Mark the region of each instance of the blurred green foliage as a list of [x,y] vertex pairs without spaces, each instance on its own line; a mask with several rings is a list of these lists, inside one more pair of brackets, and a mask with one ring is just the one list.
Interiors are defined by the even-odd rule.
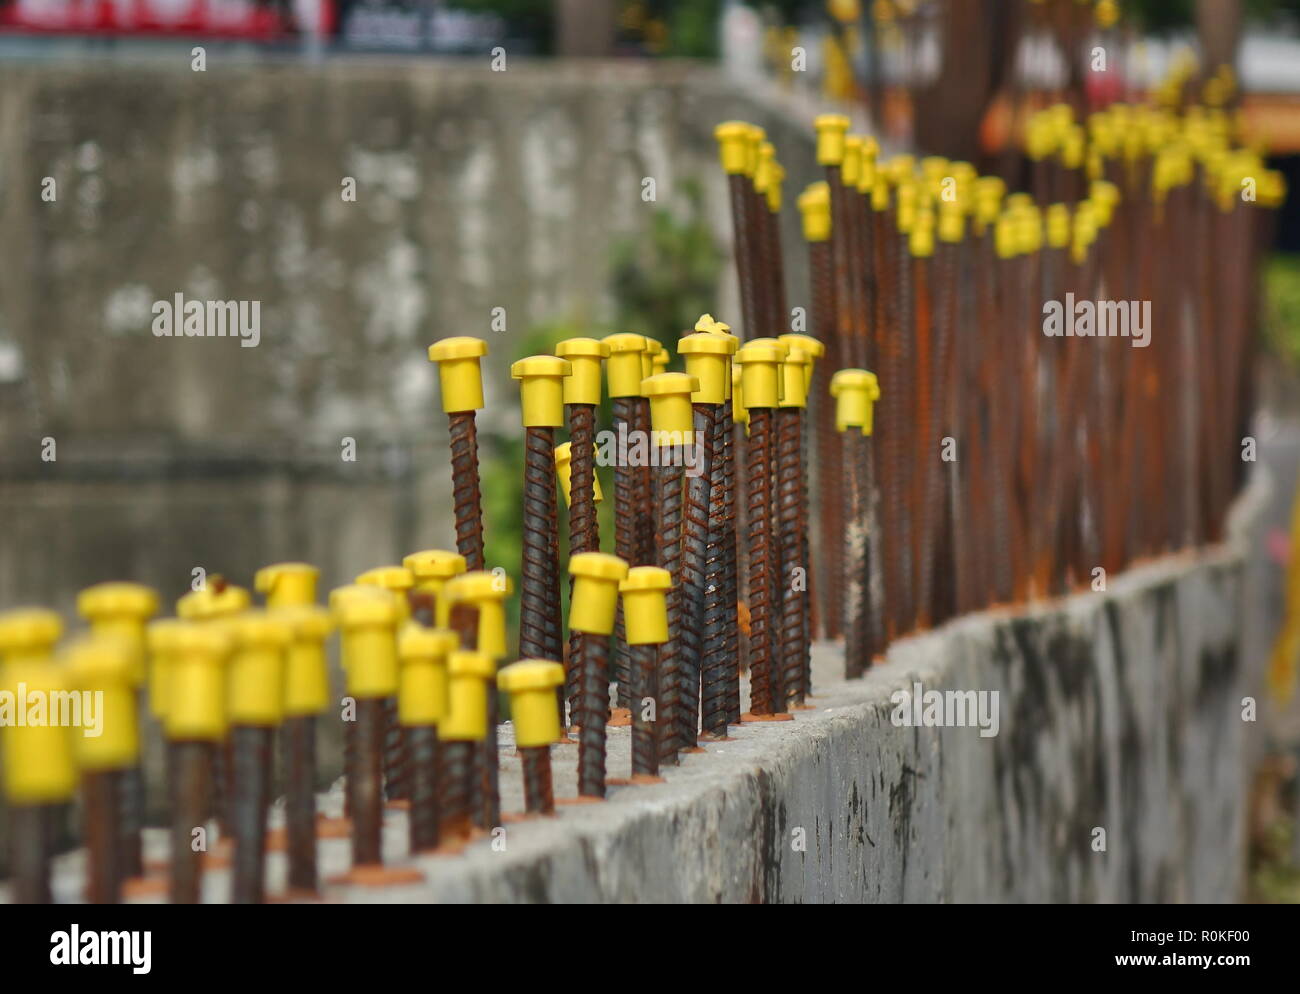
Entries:
[[617,302],[617,323],[619,330],[647,335],[674,349],[680,335],[693,329],[700,314],[716,309],[715,295],[723,257],[704,218],[702,189],[696,181],[683,182],[678,201],[686,210],[680,219],[667,209],[656,210],[648,235],[618,243],[613,250],[613,292]]
[[1275,254],[1267,260],[1264,271],[1264,296],[1263,337],[1268,348],[1293,368],[1300,370],[1300,255],[1288,254]]
[[[1162,34],[1189,28],[1194,25],[1195,0],[1122,0],[1121,7],[1124,17],[1146,31],[1157,34]],[[1300,18],[1300,0],[1244,0],[1245,18],[1253,20],[1272,20],[1281,14]]]

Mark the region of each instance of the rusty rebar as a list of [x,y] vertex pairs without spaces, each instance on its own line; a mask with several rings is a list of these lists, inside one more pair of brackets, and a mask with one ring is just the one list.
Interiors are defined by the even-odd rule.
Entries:
[[[116,778],[119,792],[118,805],[118,815],[120,822],[119,846],[120,850],[120,872],[123,880],[143,876],[143,857],[142,832],[147,800],[143,768],[138,762],[124,769],[121,776]],[[137,692],[135,704],[138,715],[141,710],[140,697]]]
[[97,770],[84,773],[82,779],[83,825],[83,839],[87,856],[86,871],[86,900],[93,904],[117,904],[121,898],[121,842],[119,836],[121,830],[120,803],[122,770]]
[[529,814],[549,815],[554,813],[554,804],[550,750],[550,745],[536,747],[520,747],[518,750],[521,760],[525,800],[525,811]]
[[[636,494],[634,502],[634,529],[636,548],[631,565],[654,565],[657,559],[658,537],[656,526],[656,491],[653,466],[647,458],[646,464],[636,468]],[[652,438],[652,427],[650,403],[648,397],[634,397],[633,402],[634,412],[633,431],[649,445]]]
[[556,483],[553,449],[553,430],[548,427],[526,427],[523,498],[523,532],[520,611],[520,657],[525,658],[546,658],[551,644],[553,620],[551,616],[549,583],[552,552],[550,528]]
[[709,475],[708,533],[707,537],[702,626],[701,729],[703,733],[715,738],[725,737],[728,719],[729,678],[734,671],[738,681],[734,648],[730,641],[735,618],[735,601],[728,602],[728,550],[726,488],[726,438],[730,431],[730,419],[724,423],[723,405],[708,405],[707,429],[712,456]]
[[468,835],[471,827],[472,799],[475,793],[477,766],[475,761],[478,750],[478,743],[467,741],[445,741],[440,744],[440,838],[453,840],[463,838]]
[[231,880],[231,904],[262,904],[265,897],[265,844],[266,822],[271,792],[271,765],[273,729],[267,727],[236,725],[231,729],[234,763],[234,791],[233,822],[234,850]]
[[778,583],[782,596],[780,617],[774,628],[779,631],[777,660],[782,672],[779,710],[785,711],[789,705],[802,705],[806,695],[804,625],[807,613],[806,584],[799,581],[796,570],[807,570],[802,536],[805,523],[801,515],[802,463],[802,410],[794,407],[778,408],[774,415],[776,426],[776,492],[777,514],[775,523],[780,552],[781,571]]
[[[615,555],[632,565],[646,565],[636,563],[637,543],[635,527],[637,492],[637,468],[625,464],[624,459],[617,459],[614,468]],[[621,598],[616,613],[613,659],[613,676],[618,685],[618,702],[621,707],[631,707],[633,680],[631,670],[631,654],[627,645]],[[634,397],[616,397],[611,400],[615,433],[621,440],[632,430],[636,418]]]
[[776,670],[775,638],[778,620],[772,613],[774,578],[772,573],[777,557],[773,539],[772,502],[773,456],[774,452],[771,408],[751,408],[746,452],[748,520],[749,580],[751,713],[758,715],[774,713],[782,700],[779,689],[782,675]]
[[685,688],[686,654],[689,650],[686,634],[688,612],[683,600],[683,485],[682,448],[679,444],[658,447],[658,498],[659,566],[670,573],[672,585],[666,596],[669,639],[660,649],[657,704],[658,740],[660,762],[672,765],[678,762],[678,751],[686,745],[682,735]]
[[[825,398],[830,373],[846,365],[852,346],[852,306],[855,295],[848,249],[849,231],[846,194],[839,165],[828,165],[825,170],[831,203],[831,225],[829,239],[809,246],[814,307],[823,311],[828,317],[819,330],[825,349],[823,360],[825,375],[819,394]],[[832,462],[836,447],[833,427],[829,417],[819,427],[819,450],[825,459],[821,476],[822,553],[827,566],[824,599],[825,634],[829,638],[839,637],[843,612],[842,592],[834,579],[842,573],[844,496],[841,478]]]
[[[599,552],[599,534],[594,498],[594,484],[595,404],[569,404],[568,409],[570,444],[570,498],[568,524],[570,557],[581,552]],[[571,630],[565,692],[570,707],[576,716],[583,678],[579,662],[582,652],[583,633]],[[569,590],[571,599],[575,580],[571,575]]]
[[757,314],[752,256],[754,242],[750,215],[752,211],[750,204],[752,185],[750,178],[740,173],[728,175],[728,186],[733,224],[733,239],[740,295],[743,334],[752,337],[756,326]]
[[700,723],[702,678],[708,642],[704,633],[707,594],[706,577],[708,566],[710,527],[710,503],[713,474],[713,432],[715,405],[699,403],[693,405],[693,447],[696,463],[686,481],[682,567],[683,627],[682,685],[680,699],[679,741],[682,748],[693,748],[697,745]]
[[382,746],[383,712],[382,698],[358,698],[356,702],[355,739],[356,752],[353,767],[348,778],[347,789],[351,799],[352,859],[354,866],[382,864]]
[[169,785],[172,816],[170,839],[169,900],[174,904],[198,904],[201,898],[202,850],[195,847],[195,830],[202,830],[209,815],[213,745],[203,741],[179,741],[169,744],[173,757],[172,768],[175,775]]
[[490,831],[501,824],[499,782],[499,755],[498,732],[500,704],[499,695],[495,687],[489,684],[487,699],[486,733],[476,752],[477,785],[472,795],[476,804],[474,822],[481,830]]
[[286,794],[285,803],[289,889],[302,892],[315,892],[318,887],[316,848],[316,815],[315,792],[316,760],[316,718],[311,715],[297,715],[286,718],[282,734],[285,765],[284,777]]
[[733,401],[728,397],[723,404],[714,430],[721,440],[722,470],[723,515],[716,525],[721,528],[722,568],[723,627],[726,646],[725,667],[722,677],[727,723],[738,723],[740,719],[740,666],[744,649],[739,623],[739,598],[736,479],[735,472],[735,426],[733,420]]
[[[632,697],[631,770],[633,776],[656,776],[659,771],[660,746],[658,741],[661,728],[665,726],[659,707],[659,645],[632,645],[631,649],[634,689]],[[647,707],[653,709],[648,715]]]
[[578,791],[580,796],[605,797],[606,775],[606,722],[608,714],[610,636],[584,631],[578,643],[578,655],[572,663],[580,676],[579,692],[576,711],[577,722],[580,726],[578,768]]
[[406,728],[410,766],[410,792],[409,845],[412,854],[436,849],[440,838],[439,743],[436,725],[419,725]]
[[479,571],[484,569],[483,519],[481,505],[477,434],[475,411],[449,413],[449,440],[452,464],[452,484],[457,551],[465,558],[467,571]]
[[391,696],[383,698],[384,731],[383,735],[384,747],[384,792],[386,800],[409,800],[409,791],[405,739],[405,733],[397,718],[397,699]]
[[833,503],[828,496],[828,488],[837,486],[840,479],[835,454],[834,410],[829,398],[829,381],[839,359],[831,350],[830,340],[833,330],[835,298],[829,244],[825,241],[808,242],[810,277],[812,335],[825,343],[826,351],[822,361],[815,364],[813,375],[813,402],[818,480],[816,504],[820,526],[817,587],[821,599],[819,632],[828,639],[836,634],[838,622],[828,614],[832,605],[831,588],[837,584],[832,570],[841,536],[836,533],[833,515]]
[[847,526],[843,541],[845,546],[843,578],[845,614],[843,622],[845,637],[844,672],[846,680],[861,677],[870,664],[871,649],[869,641],[869,591],[867,585],[868,557],[864,460],[866,441],[854,428],[841,432],[841,470],[847,486]]

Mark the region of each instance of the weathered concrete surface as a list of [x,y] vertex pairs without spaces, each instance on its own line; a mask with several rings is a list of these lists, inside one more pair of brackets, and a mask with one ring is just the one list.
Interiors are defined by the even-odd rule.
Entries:
[[[611,272],[614,244],[646,239],[658,210],[686,217],[691,184],[701,187],[704,219],[722,249],[731,243],[729,203],[712,130],[721,119],[743,117],[766,125],[790,174],[784,218],[790,305],[806,307],[807,266],[792,193],[816,174],[806,115],[785,113],[761,86],[743,93],[700,65],[621,61],[571,64],[510,59],[507,72],[491,72],[486,59],[249,60],[228,49],[210,51],[207,72],[192,72],[187,48],[169,62],[85,57],[64,62],[0,62],[0,497],[10,529],[0,553],[0,607],[38,601],[69,612],[79,586],[128,577],[175,595],[198,565],[246,582],[258,566],[282,556],[318,562],[327,586],[414,549],[452,540],[445,423],[426,346],[446,334],[487,337],[484,458],[492,457],[491,439],[518,437],[517,389],[506,373],[530,328],[555,323],[599,330],[616,318]],[[255,349],[228,338],[157,338],[152,333],[152,302],[185,298],[260,301],[261,338]],[[734,268],[723,267],[714,312],[737,320]],[[341,462],[341,444],[355,439],[355,462]],[[57,200],[42,200],[44,178],[54,179]],[[343,199],[346,177],[356,180],[356,201]],[[646,177],[655,180],[655,200],[642,197]],[[42,461],[49,438],[58,459]]]
[[[606,804],[563,807],[555,820],[507,820],[497,844],[480,840],[460,855],[418,858],[424,884],[384,890],[328,887],[329,899],[356,901],[598,902],[933,902],[1230,902],[1242,897],[1247,739],[1253,726],[1243,719],[1243,698],[1255,693],[1240,651],[1244,554],[1267,493],[1258,480],[1238,506],[1231,541],[1208,551],[1155,562],[1110,579],[1106,592],[1081,594],[1021,612],[975,615],[898,644],[862,681],[844,682],[837,647],[821,645],[816,653],[816,706],[787,723],[748,725],[667,770],[663,785],[613,789]],[[997,735],[983,738],[975,727],[898,727],[892,695],[917,683],[926,690],[997,691]],[[522,811],[519,769],[504,725],[503,811]],[[555,748],[557,797],[576,794],[575,745]],[[388,861],[407,860],[404,815],[391,811],[384,844]],[[610,774],[625,775],[629,767],[628,731],[610,729]],[[321,844],[322,870],[327,875],[347,868],[348,843],[329,839]],[[80,853],[60,862],[60,896],[77,901]],[[207,899],[224,900],[229,886],[222,872],[207,879]],[[284,856],[273,853],[268,876],[272,890],[284,884]],[[322,805],[333,814],[342,804],[337,784]],[[1098,829],[1105,830],[1105,851],[1094,850]],[[156,833],[150,844],[161,858],[163,837]]]

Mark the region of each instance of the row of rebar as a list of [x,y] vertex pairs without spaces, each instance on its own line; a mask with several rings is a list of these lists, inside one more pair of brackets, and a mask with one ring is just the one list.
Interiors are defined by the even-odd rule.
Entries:
[[[1248,383],[1259,257],[1271,213],[1284,197],[1283,179],[1235,141],[1231,117],[1213,108],[1155,109],[1116,104],[1078,124],[1064,104],[1031,118],[1029,150],[1036,192],[1064,198],[1048,204],[942,156],[881,158],[874,140],[847,134],[849,121],[838,114],[817,118],[818,160],[826,174],[799,197],[809,249],[812,329],[827,349],[821,376],[829,388],[837,369],[873,370],[868,392],[881,398],[869,438],[836,440],[836,402],[821,388],[813,394],[819,548],[819,634],[848,637],[847,673],[856,676],[895,639],[982,607],[1105,587],[1105,575],[1143,559],[1221,538],[1228,506],[1250,459]],[[761,149],[762,133],[736,122],[719,128],[720,140]],[[723,151],[735,206],[746,153]],[[742,298],[753,260],[738,248]],[[737,213],[737,242],[755,236]]]
[[[507,695],[527,814],[554,813],[551,747],[577,732],[579,798],[606,796],[611,728],[629,727],[629,782],[646,782],[743,721],[789,720],[812,694],[811,639],[844,635],[846,675],[859,677],[893,640],[966,611],[1065,593],[1136,560],[1218,538],[1240,474],[1262,211],[1281,202],[1282,180],[1233,143],[1229,120],[1202,107],[1176,113],[1117,105],[1079,125],[1059,106],[1031,123],[1035,183],[1066,198],[1044,206],[961,163],[901,156],[885,161],[836,114],[818,118],[818,158],[826,177],[798,198],[810,257],[812,334],[788,329],[780,234],[782,168],[757,128],[732,121],[717,129],[731,199],[743,326],[737,331],[705,314],[670,350],[638,334],[572,339],[514,364],[525,440],[518,652],[507,649],[506,607],[515,582],[486,563],[475,415],[484,405],[481,339],[448,337],[430,347],[447,416],[457,551],[429,549],[362,574],[318,607],[314,566],[282,562],[257,573],[258,609],[247,590],[214,577],[176,602],[177,618],[156,619],[158,596],[138,584],[100,584],[78,601],[91,633],[57,653],[62,621],[41,608],[0,613],[0,684],[50,692],[88,688],[105,694],[105,729],[93,738],[56,725],[5,728],[3,762],[17,900],[48,901],[57,826],[80,788],[87,855],[86,898],[107,903],[161,888],[178,904],[203,900],[205,868],[230,864],[229,901],[265,901],[267,851],[286,848],[290,897],[319,894],[318,838],[348,834],[353,865],[337,882],[375,887],[420,879],[415,865],[385,865],[385,808],[407,809],[410,853],[454,850],[501,825],[499,690]],[[337,629],[344,681],[345,805],[342,819],[317,813],[315,735],[332,702],[327,642]],[[165,868],[142,860],[141,732],[152,720],[165,734],[171,843]],[[613,464],[614,556],[600,552],[598,463]],[[570,612],[561,611],[560,499],[568,502]],[[278,778],[286,796],[283,832],[267,830]],[[810,536],[809,464],[822,528]],[[1099,321],[1124,318],[1126,334],[1099,334]],[[603,396],[613,399],[613,424],[599,425]]]

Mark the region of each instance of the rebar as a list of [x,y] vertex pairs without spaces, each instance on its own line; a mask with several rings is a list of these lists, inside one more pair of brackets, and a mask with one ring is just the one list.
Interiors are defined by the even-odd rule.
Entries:
[[742,173],[728,175],[728,185],[733,223],[733,238],[740,295],[743,334],[752,337],[757,319],[757,307],[755,295],[752,257],[753,233],[750,217],[752,210],[750,205],[752,185],[750,179]]
[[707,428],[712,455],[709,477],[708,531],[704,585],[703,622],[701,631],[703,655],[701,679],[701,731],[713,738],[725,738],[728,719],[729,679],[736,666],[730,631],[735,619],[735,601],[728,602],[728,547],[726,493],[726,438],[730,433],[730,420],[724,413],[723,405],[709,405]]
[[87,857],[86,881],[86,900],[93,904],[115,904],[120,902],[122,881],[120,832],[121,828],[120,804],[122,771],[110,770],[84,772],[82,780],[83,820],[83,836]]
[[589,797],[604,797],[606,783],[606,721],[608,712],[610,636],[585,631],[578,643],[578,655],[572,663],[580,675],[579,694],[577,702],[577,722],[580,726],[578,766],[578,795]]
[[[619,459],[614,466],[615,554],[626,562],[636,566],[637,544],[635,526],[638,470]],[[632,698],[631,654],[627,645],[621,599],[616,614],[613,664],[614,678],[618,685],[618,702],[621,707],[630,707]],[[612,407],[615,431],[620,438],[625,437],[635,422],[635,398],[627,397],[612,398]]]
[[796,570],[807,570],[802,537],[805,524],[801,514],[802,464],[802,410],[794,407],[776,409],[776,479],[777,525],[781,564],[779,585],[782,595],[779,629],[779,665],[782,671],[780,706],[778,710],[785,711],[789,705],[802,706],[806,695],[804,625],[807,613],[805,596],[806,584],[798,581]]
[[476,752],[477,785],[472,795],[477,805],[474,815],[474,823],[483,830],[490,831],[501,824],[500,806],[498,729],[500,705],[498,692],[494,686],[489,686],[487,696],[487,716],[485,737]]
[[660,648],[657,708],[659,757],[661,763],[677,764],[679,750],[685,746],[681,733],[687,646],[685,635],[687,611],[683,603],[683,474],[681,445],[671,445],[658,448],[658,501],[659,565],[670,573],[673,582],[666,597],[669,640]]
[[[599,552],[599,532],[594,500],[594,480],[595,406],[590,404],[569,404],[568,411],[570,450],[569,556],[580,552]],[[583,632],[570,631],[570,643],[566,673],[565,696],[575,714],[583,680],[579,661],[582,655]],[[570,577],[570,600],[573,592],[574,577]]]
[[774,578],[771,571],[776,559],[771,515],[773,438],[771,408],[751,408],[746,455],[748,512],[750,651],[751,713],[758,715],[775,713],[778,706],[780,675],[775,669],[774,641],[776,622],[772,609]]
[[452,464],[452,482],[457,551],[465,558],[467,572],[484,570],[484,547],[476,422],[475,411],[449,413],[449,441]]
[[174,777],[170,784],[172,818],[170,845],[169,901],[174,904],[198,904],[201,898],[202,858],[203,850],[195,847],[195,830],[202,830],[209,813],[213,748],[210,743],[198,741],[180,741],[169,744],[174,757],[172,765]]
[[406,728],[410,766],[410,791],[409,846],[412,854],[436,849],[439,843],[441,816],[439,790],[439,743],[436,725],[419,725]]
[[529,814],[549,815],[554,813],[554,806],[550,746],[522,747],[518,750],[521,760],[525,798],[525,811]]
[[384,792],[386,800],[409,800],[409,785],[407,775],[407,762],[404,730],[398,721],[397,714],[397,702],[395,697],[385,697],[383,701],[384,725]]
[[721,439],[724,514],[717,524],[721,528],[722,556],[722,571],[723,623],[726,651],[724,669],[722,676],[727,723],[734,724],[740,722],[740,667],[743,650],[738,611],[739,589],[738,570],[737,507],[733,410],[733,401],[729,398],[724,401],[715,426],[716,435]]
[[841,433],[841,467],[847,487],[848,505],[848,519],[845,537],[844,573],[843,577],[845,616],[843,624],[845,635],[844,673],[847,680],[861,677],[870,663],[869,628],[869,592],[867,588],[867,571],[868,567],[863,458],[865,454],[865,440],[852,428]]
[[234,853],[231,880],[231,902],[237,904],[262,904],[265,897],[265,845],[266,821],[271,791],[270,779],[273,729],[265,727],[237,725],[231,729],[234,763],[234,784],[235,802],[233,808]]
[[[633,776],[658,776],[660,747],[658,741],[661,727],[666,727],[659,706],[659,645],[633,645],[631,649],[634,689],[632,700],[631,769]],[[654,709],[647,716],[647,705]]]
[[682,748],[696,748],[700,723],[700,700],[705,653],[708,643],[704,634],[705,622],[711,489],[713,474],[713,442],[714,404],[693,404],[693,446],[696,456],[696,463],[687,477],[682,564],[682,680],[679,715],[679,742]]
[[316,718],[311,715],[296,715],[286,719],[283,728],[286,800],[285,804],[289,889],[313,894],[317,889],[315,776],[316,772]]
[[447,840],[461,839],[468,835],[471,827],[471,801],[475,792],[477,743],[466,741],[443,741],[439,751],[441,763],[440,768],[440,838]]
[[550,614],[550,566],[553,554],[550,529],[556,483],[553,449],[553,429],[546,427],[527,427],[525,443],[522,569],[520,608],[520,656],[524,658],[547,658],[552,636],[552,618]]
[[359,698],[356,702],[355,756],[353,768],[350,772],[347,788],[351,801],[352,845],[352,861],[354,866],[377,865],[382,864],[382,747],[383,711],[382,698]]
[[[143,859],[142,834],[144,814],[146,807],[146,791],[142,767],[137,762],[123,770],[121,776],[116,778],[119,792],[118,815],[121,824],[119,840],[120,854],[120,872],[123,879],[137,878],[143,875]],[[137,694],[136,709],[140,713],[140,702]]]

